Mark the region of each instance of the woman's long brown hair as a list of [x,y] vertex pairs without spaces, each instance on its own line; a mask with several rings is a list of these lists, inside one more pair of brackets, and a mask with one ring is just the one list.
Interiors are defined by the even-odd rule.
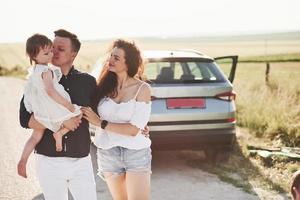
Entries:
[[[97,110],[98,103],[105,97],[115,98],[118,94],[117,88],[118,84],[117,75],[113,72],[109,71],[108,62],[106,62],[102,70],[102,71],[97,80],[97,84],[95,93],[92,104],[95,111]],[[110,49],[110,53],[114,47],[122,49],[125,53],[125,62],[128,68],[127,73],[129,77],[134,77],[138,72],[140,68],[141,71],[142,67],[143,61],[140,50],[139,49],[135,44],[136,43],[128,41],[121,39],[119,39],[115,41]]]

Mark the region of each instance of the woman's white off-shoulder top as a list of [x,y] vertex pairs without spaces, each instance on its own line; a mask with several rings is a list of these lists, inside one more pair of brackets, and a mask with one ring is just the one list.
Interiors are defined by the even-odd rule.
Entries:
[[[126,102],[117,103],[108,97],[105,98],[100,101],[97,108],[98,113],[103,120],[107,120],[108,122],[119,123],[129,123],[135,126],[141,130],[146,126],[149,120],[151,111],[151,102],[148,103],[136,101],[136,98],[140,90],[145,84],[149,87],[151,87],[144,82],[139,88],[134,98]],[[150,139],[139,132],[136,136],[130,136],[104,130],[97,126],[95,138],[95,145],[99,148],[105,149],[109,149],[116,146],[119,146],[130,149],[140,149],[150,147],[151,143]]]

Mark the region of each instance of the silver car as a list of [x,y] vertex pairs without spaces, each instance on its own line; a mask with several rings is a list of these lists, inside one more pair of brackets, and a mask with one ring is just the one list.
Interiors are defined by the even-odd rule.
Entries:
[[[144,73],[152,88],[152,112],[148,125],[150,129],[150,134],[153,149],[189,149],[218,150],[224,147],[231,147],[235,137],[236,114],[235,101],[236,94],[233,90],[232,84],[234,77],[238,56],[234,56],[222,57],[214,59],[196,51],[190,50],[177,50],[175,51],[145,51],[144,54],[148,61],[145,66]],[[230,67],[228,68],[229,76],[227,77],[215,61],[224,60],[220,62]],[[102,68],[100,63],[92,73],[97,78]],[[232,61],[229,64],[228,60]]]

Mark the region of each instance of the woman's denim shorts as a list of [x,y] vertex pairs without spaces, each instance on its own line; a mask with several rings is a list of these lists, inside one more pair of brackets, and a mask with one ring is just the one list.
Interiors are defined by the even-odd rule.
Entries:
[[151,173],[151,164],[152,156],[150,147],[142,149],[136,150],[117,146],[110,149],[103,149],[97,148],[97,157],[99,176],[104,179],[103,172],[111,172],[115,176],[128,172],[142,172]]

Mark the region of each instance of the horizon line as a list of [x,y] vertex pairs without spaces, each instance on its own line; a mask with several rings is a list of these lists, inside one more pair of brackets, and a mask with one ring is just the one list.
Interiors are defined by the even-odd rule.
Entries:
[[[293,30],[285,30],[263,31],[246,31],[215,33],[195,33],[164,35],[135,35],[137,36],[131,35],[117,36],[98,38],[85,38],[80,41],[84,42],[88,42],[105,41],[114,39],[119,38],[143,39],[185,39],[189,38],[208,39],[218,39],[217,37],[227,38],[238,37],[253,37],[270,35],[293,34],[299,33],[299,40],[300,38],[300,29],[297,29]],[[15,40],[17,41],[10,41],[6,42],[4,41],[0,41],[0,44],[2,44],[25,43],[25,41]]]

